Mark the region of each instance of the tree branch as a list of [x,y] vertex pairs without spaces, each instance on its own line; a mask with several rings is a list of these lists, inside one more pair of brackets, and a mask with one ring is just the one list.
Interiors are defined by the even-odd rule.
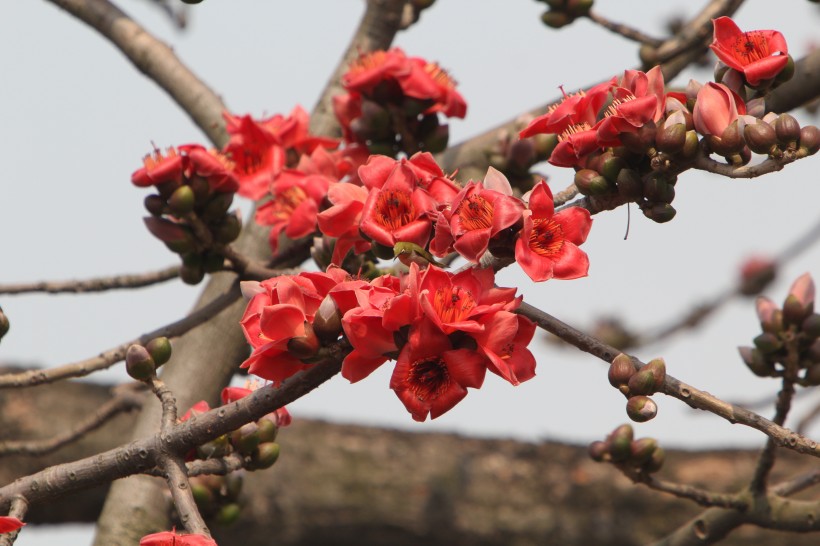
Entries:
[[181,62],[170,47],[150,34],[116,6],[107,0],[49,0],[96,30],[114,44],[132,63],[142,73],[166,91],[213,143],[220,147],[226,143],[228,138],[221,114],[226,108],[219,97]]
[[178,276],[179,266],[172,266],[161,270],[138,274],[127,274],[89,279],[69,281],[43,281],[32,283],[25,283],[0,285],[0,294],[10,295],[37,292],[43,292],[52,294],[61,293],[77,293],[98,292],[116,289],[130,289],[149,286],[173,279]]

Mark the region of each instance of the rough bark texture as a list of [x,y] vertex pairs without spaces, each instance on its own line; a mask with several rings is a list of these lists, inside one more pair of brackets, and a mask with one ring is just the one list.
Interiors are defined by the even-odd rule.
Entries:
[[[236,527],[241,533],[212,526],[219,545],[404,544],[526,545],[530,544],[625,545],[645,544],[664,535],[699,512],[698,506],[635,486],[611,467],[588,460],[585,447],[550,442],[530,443],[507,440],[483,440],[444,434],[418,434],[297,419],[292,427],[281,432],[282,458],[271,470],[246,475],[242,518]],[[108,399],[108,388],[75,382],[17,391],[0,391],[0,427],[3,439],[43,438],[65,429]],[[733,491],[744,485],[752,471],[757,452],[735,451],[687,452],[671,452],[663,477],[720,491]],[[45,457],[7,457],[0,466],[0,484],[55,463],[87,456],[129,440],[135,418],[133,414],[120,416],[81,442]],[[35,522],[94,521],[100,512],[107,488],[100,487],[46,506],[33,506],[29,520]],[[817,535],[789,535],[744,526],[723,544],[817,544]],[[782,452],[774,477],[775,482],[816,466],[816,460]],[[816,490],[800,497],[819,498]]]

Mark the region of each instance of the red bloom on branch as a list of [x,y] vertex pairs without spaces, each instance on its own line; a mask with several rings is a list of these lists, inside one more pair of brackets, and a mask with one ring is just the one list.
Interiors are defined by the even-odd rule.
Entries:
[[179,154],[175,148],[169,147],[164,155],[159,149],[154,149],[153,154],[146,155],[143,160],[144,166],[133,173],[131,178],[133,184],[139,187],[146,187],[167,182],[174,182],[181,185],[184,169],[183,156]]
[[505,176],[491,167],[482,183],[471,181],[454,198],[450,209],[441,211],[438,216],[435,236],[430,246],[431,253],[442,257],[453,250],[476,264],[487,250],[491,239],[495,237],[504,230],[513,226],[522,219],[523,203],[512,195],[512,190]]
[[379,50],[361,55],[350,65],[348,70],[342,77],[342,84],[348,90],[368,94],[374,90],[376,86],[385,81],[396,80],[401,76],[408,74],[412,68],[404,52],[398,48],[393,48],[387,51]]
[[527,347],[534,335],[536,327],[534,323],[524,316],[507,311],[486,314],[481,321],[484,330],[473,335],[480,349],[490,359],[489,370],[515,385],[530,379],[535,376],[535,369],[536,363],[534,357]]
[[728,126],[738,119],[739,115],[745,115],[746,111],[745,104],[739,96],[723,84],[709,82],[701,87],[697,94],[697,99],[693,111],[693,121],[696,130],[703,135],[710,135],[721,136]]
[[140,541],[139,546],[217,546],[217,543],[209,537],[198,534],[177,534],[173,531],[165,531],[144,536]]
[[14,531],[21,528],[25,525],[22,521],[15,517],[9,516],[0,516],[0,534],[7,533]]
[[613,102],[606,111],[605,116],[597,126],[598,141],[600,145],[609,146],[616,146],[620,144],[619,135],[623,133],[634,133],[645,124],[658,121],[663,115],[665,103],[664,81],[660,66],[656,66],[646,73],[635,70],[626,70],[620,82],[612,88]]
[[398,242],[410,242],[426,248],[432,227],[431,214],[437,209],[437,204],[430,194],[419,185],[418,179],[411,168],[398,162],[380,188],[371,188],[362,212],[361,231],[375,242],[390,248]]
[[234,174],[235,164],[224,155],[215,150],[209,150],[200,145],[192,144],[179,146],[178,149],[185,154],[187,158],[186,175],[190,177],[195,175],[207,179],[211,190],[222,193],[236,192],[239,188],[239,183]]
[[[252,393],[255,389],[228,386],[224,388],[221,393],[221,397],[222,405],[226,405],[239,400]],[[290,425],[292,421],[292,417],[286,407],[281,407],[266,415],[273,423],[280,427],[285,427]]]
[[349,183],[332,183],[328,189],[327,197],[332,205],[318,214],[317,219],[320,231],[325,235],[337,238],[331,260],[333,264],[340,265],[351,248],[358,254],[369,250],[371,246],[369,242],[361,236],[359,226],[368,192],[366,188]]
[[540,282],[551,278],[572,279],[587,275],[589,264],[588,256],[577,247],[586,240],[591,227],[592,220],[588,211],[579,207],[569,207],[555,214],[552,194],[546,182],[542,180],[530,191],[529,208],[524,213],[524,225],[515,247],[516,261],[533,281]]
[[755,86],[766,80],[776,77],[785,67],[788,63],[788,47],[784,37],[780,32],[772,30],[759,30],[742,32],[732,19],[724,16],[713,20],[714,32],[714,39],[710,47],[721,61],[731,68],[743,74],[748,84]]
[[467,395],[467,388],[481,388],[486,373],[487,359],[480,353],[470,349],[454,348],[449,338],[434,325],[425,319],[414,329],[399,356],[391,378],[390,385],[415,420],[424,421],[429,414],[431,418],[436,418],[452,408]]
[[427,61],[421,58],[411,58],[411,69],[409,73],[399,78],[399,82],[402,89],[407,96],[422,100],[433,100],[433,105],[426,111],[427,113],[440,112],[449,117],[465,118],[467,107],[466,101],[456,89],[456,83],[448,73],[436,63]]

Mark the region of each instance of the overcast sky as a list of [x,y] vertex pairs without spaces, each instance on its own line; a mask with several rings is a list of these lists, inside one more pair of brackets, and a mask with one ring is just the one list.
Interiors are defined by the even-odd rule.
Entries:
[[[145,231],[142,221],[144,192],[130,185],[130,176],[154,141],[159,147],[206,140],[162,90],[138,73],[107,41],[47,2],[7,2],[0,4],[1,146],[4,152],[0,214],[4,251],[0,282],[67,279],[151,270],[174,264],[177,259]],[[818,156],[757,180],[731,180],[689,172],[680,177],[674,204],[679,214],[670,224],[657,225],[633,213],[629,239],[625,241],[626,210],[597,215],[585,249],[591,258],[589,278],[533,284],[514,265],[499,276],[501,286],[518,286],[527,301],[576,326],[586,326],[601,315],[619,315],[638,331],[663,323],[732,283],[741,260],[751,254],[776,252],[818,219]],[[545,28],[539,19],[543,4],[531,1],[509,2],[440,1],[395,42],[409,53],[435,60],[451,71],[469,105],[467,120],[451,122],[452,142],[457,142],[555,97],[559,84],[571,91],[636,66],[635,45],[581,20],[560,32]],[[190,10],[190,30],[180,33],[146,3],[132,0],[120,5],[155,34],[172,43],[177,55],[224,98],[231,111],[261,116],[289,112],[296,103],[311,109],[359,18],[362,1],[238,2],[208,0]],[[426,431],[445,430],[479,435],[589,442],[626,420],[623,398],[606,383],[606,365],[573,349],[533,344],[538,361],[537,378],[516,388],[493,376],[451,411],[432,423],[416,424],[389,388],[389,366],[353,386],[339,376],[290,408],[295,417],[305,416]],[[85,358],[185,315],[200,289],[173,282],[154,288],[105,295],[0,297],[13,326],[0,347],[0,362],[55,365]],[[758,331],[752,300],[734,302],[697,331],[636,353],[642,359],[663,356],[672,375],[727,400],[751,400],[777,392],[776,382],[752,378],[737,356],[736,346],[749,344]],[[691,410],[675,400],[656,396],[660,410],[658,419],[638,427],[638,434],[656,436],[669,446],[762,446],[761,434]],[[805,52],[820,20],[816,5],[795,1],[788,10],[772,10],[769,2],[750,0],[735,19],[743,30],[774,28],[783,32],[795,57]],[[695,12],[698,2],[629,2],[601,2],[600,11],[613,19],[628,21],[660,37],[666,15]],[[789,265],[767,293],[780,302],[793,279],[807,270],[820,277],[820,248],[814,247]],[[550,170],[554,192],[572,182],[571,170]],[[39,534],[27,528],[17,544],[36,546]],[[62,544],[85,544],[89,531],[79,530],[76,540]],[[100,380],[122,380],[121,371],[109,371]],[[801,111],[795,114],[801,122],[817,121]],[[671,83],[685,86],[689,74]],[[797,405],[805,412],[808,399]]]

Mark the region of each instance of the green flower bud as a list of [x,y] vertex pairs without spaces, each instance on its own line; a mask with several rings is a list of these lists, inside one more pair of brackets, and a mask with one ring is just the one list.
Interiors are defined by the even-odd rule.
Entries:
[[0,339],[5,336],[8,332],[10,328],[10,322],[6,314],[2,310],[0,307]]
[[774,80],[778,85],[791,79],[795,72],[795,64],[793,59],[791,55],[788,55],[788,59],[787,63],[781,71],[777,75]]
[[156,371],[156,364],[146,348],[138,344],[134,344],[129,346],[126,352],[126,369],[128,374],[133,378],[140,381],[145,381],[154,376]]
[[226,244],[232,242],[238,238],[242,228],[241,222],[236,214],[230,214],[224,216],[224,218],[217,226],[213,232],[214,239],[216,242]]
[[684,158],[689,159],[695,156],[695,155],[699,149],[699,144],[700,144],[697,132],[693,130],[686,131],[686,136],[684,145],[681,151],[681,154]]
[[259,469],[269,468],[271,466],[278,460],[280,452],[280,447],[278,443],[268,442],[259,445],[257,449],[251,456],[254,468]]
[[237,522],[241,514],[241,508],[239,504],[235,503],[230,503],[221,507],[218,512],[215,519],[218,524],[228,526]]
[[238,499],[243,487],[243,479],[242,474],[234,472],[224,476],[224,497],[231,501]]
[[674,187],[667,182],[662,176],[648,176],[644,182],[643,187],[643,193],[647,200],[654,203],[670,203],[674,200],[675,194]]
[[243,455],[250,456],[260,443],[258,431],[258,426],[255,422],[251,422],[244,425],[231,433],[231,443],[236,450]]
[[574,20],[568,13],[561,11],[547,11],[542,14],[541,19],[543,23],[549,27],[557,29],[569,24]]
[[606,179],[597,172],[591,169],[583,169],[575,173],[574,182],[579,192],[584,195],[597,195],[606,193],[611,189],[609,184]]
[[197,458],[202,459],[219,458],[223,457],[231,452],[231,446],[227,435],[223,435],[196,448]]
[[211,193],[210,184],[206,178],[194,174],[189,180],[188,184],[193,192],[195,197],[195,203],[197,207],[204,205],[207,201]]
[[449,140],[449,129],[448,125],[442,125],[437,127],[425,137],[422,142],[424,150],[434,154],[444,151],[447,147]]
[[593,6],[594,0],[569,0],[567,3],[567,9],[573,16],[578,17],[587,15]]
[[669,203],[658,203],[642,209],[643,214],[648,218],[658,223],[664,223],[672,220],[676,214],[676,210]]
[[209,512],[214,509],[215,497],[213,491],[203,483],[195,483],[193,479],[191,479],[191,491],[198,509],[202,512]]
[[222,193],[215,193],[205,205],[201,216],[204,221],[209,222],[220,219],[226,214],[230,207],[234,198],[234,194],[221,192]]
[[616,183],[621,170],[626,167],[626,163],[623,158],[610,155],[610,157],[605,158],[601,163],[601,169],[600,173],[611,183]]
[[179,215],[183,215],[193,211],[195,203],[195,196],[191,187],[187,185],[182,185],[174,191],[168,200],[168,206],[173,213]]
[[632,375],[628,381],[628,387],[630,395],[646,395],[654,393],[657,385],[655,381],[655,376],[651,370],[647,370],[644,368]]
[[278,427],[274,421],[267,417],[262,417],[256,422],[258,429],[258,435],[261,443],[272,442],[276,439],[278,431]]
[[172,352],[172,347],[170,342],[167,337],[159,337],[151,340],[144,346],[153,359],[157,367],[161,366],[166,363],[170,359]]
[[180,267],[179,275],[181,280],[185,283],[191,285],[195,285],[203,280],[205,274],[204,269],[201,265],[197,266],[191,266],[184,264]]
[[641,423],[653,419],[657,414],[657,405],[652,399],[646,396],[634,396],[628,400],[626,407],[627,414],[631,420]]
[[618,174],[616,182],[618,192],[626,201],[636,201],[642,198],[643,194],[643,184],[639,175],[635,170],[624,168]]
[[666,368],[664,358],[657,358],[651,360],[641,371],[649,371],[653,374],[655,386],[656,389],[660,388],[664,383],[666,376]]
[[634,435],[631,425],[625,424],[616,428],[610,435],[608,439],[609,451],[611,457],[614,462],[624,462],[631,454],[631,442],[633,441]]

